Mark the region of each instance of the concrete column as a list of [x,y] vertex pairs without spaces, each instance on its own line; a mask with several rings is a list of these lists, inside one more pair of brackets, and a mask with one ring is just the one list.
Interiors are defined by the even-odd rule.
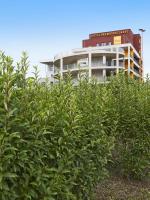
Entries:
[[[102,71],[103,77],[104,82],[106,79],[106,69],[103,69],[103,73]],[[106,66],[106,55],[103,55],[103,65]]]
[[48,74],[49,70],[49,65],[47,64],[45,64],[45,72],[46,78],[49,76],[49,72]]
[[117,66],[116,72],[118,75],[119,71],[119,54],[118,49],[117,47],[116,60],[116,68]]
[[61,58],[60,61],[60,75],[62,79],[63,77],[63,58]]
[[106,69],[103,69],[103,79],[105,82],[106,78]]
[[103,55],[103,65],[106,65],[106,57],[107,56]]
[[46,78],[47,78],[52,81],[53,81],[53,77],[52,77],[54,73],[54,63],[53,65],[47,64],[46,67],[47,65],[46,72]]
[[54,80],[55,68],[54,64],[53,63],[53,67],[52,78],[54,84]]
[[91,67],[92,61],[92,55],[90,51],[88,56],[89,58],[89,78],[91,78],[92,74],[92,68],[91,70],[92,65]]
[[128,46],[128,74],[130,74],[130,46]]

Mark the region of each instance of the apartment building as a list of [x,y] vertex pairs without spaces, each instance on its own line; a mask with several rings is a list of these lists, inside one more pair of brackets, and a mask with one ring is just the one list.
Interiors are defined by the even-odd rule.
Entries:
[[132,78],[139,79],[143,79],[143,65],[141,53],[141,34],[134,34],[131,29],[126,29],[120,30],[105,32],[95,33],[90,34],[88,39],[82,40],[82,48],[72,50],[68,52],[63,52],[58,54],[54,56],[53,60],[44,60],[40,62],[46,65],[47,69],[47,75],[50,79],[52,83],[57,81],[57,75],[59,74],[62,78],[65,77],[68,72],[70,72],[72,76],[74,82],[78,81],[79,76],[87,76],[90,78],[94,77],[100,82],[108,81],[110,76],[115,75],[121,70],[124,70],[126,74]]

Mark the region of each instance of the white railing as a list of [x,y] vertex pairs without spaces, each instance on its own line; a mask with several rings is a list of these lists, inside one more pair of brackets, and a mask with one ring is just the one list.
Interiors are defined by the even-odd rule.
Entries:
[[77,68],[77,64],[73,63],[75,64],[71,64],[65,65],[63,66],[63,70],[67,70],[76,69]]
[[[63,71],[76,70],[84,69],[90,67],[88,65],[84,66],[80,66],[76,64],[71,64],[69,65],[64,65],[63,67]],[[114,68],[118,67],[114,64],[113,63],[109,64],[97,63],[99,64],[95,64],[95,66],[93,63],[91,67],[94,68],[113,68],[114,66]],[[119,67],[123,67],[125,65],[123,63],[119,63]],[[54,71],[56,72],[60,72],[60,70],[56,70],[58,71]]]
[[[106,64],[104,64],[100,61],[101,62],[92,62],[91,67],[94,68],[102,69],[105,68],[114,68],[118,67],[115,65],[117,64],[112,61],[106,61]],[[74,64],[63,65],[63,71],[68,71],[84,69],[89,68],[88,64],[86,65],[81,66],[76,63],[72,63]],[[54,71],[55,74],[60,73],[60,68],[57,67],[57,69],[55,66]],[[119,67],[123,67],[124,65],[124,63],[123,62],[119,62]]]
[[89,52],[93,53],[97,51],[99,51],[99,53],[105,53],[104,51],[112,53],[115,52],[117,52],[117,48],[118,48],[118,52],[120,53],[124,53],[124,52],[123,48],[119,47],[119,49],[117,46],[113,45],[111,46],[107,46],[93,47],[83,48],[73,49],[73,50],[61,53],[55,55],[54,60],[55,60],[65,57],[78,54],[88,54]]

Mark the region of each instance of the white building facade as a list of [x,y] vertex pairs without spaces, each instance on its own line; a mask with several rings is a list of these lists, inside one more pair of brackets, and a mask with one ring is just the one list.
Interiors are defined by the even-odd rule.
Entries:
[[79,74],[85,75],[89,77],[89,79],[93,77],[97,79],[97,81],[102,82],[107,81],[111,75],[117,74],[120,70],[124,70],[126,74],[130,75],[132,77],[137,78],[142,78],[141,73],[141,68],[139,64],[140,56],[132,44],[128,43],[126,44],[112,45],[92,47],[85,48],[75,49],[69,52],[59,54],[55,56],[53,60],[47,60],[40,62],[46,65],[47,77],[51,79],[49,80],[54,83],[57,82],[57,75],[59,74],[62,78],[65,77],[68,72],[71,74],[73,81],[77,81],[79,77]]

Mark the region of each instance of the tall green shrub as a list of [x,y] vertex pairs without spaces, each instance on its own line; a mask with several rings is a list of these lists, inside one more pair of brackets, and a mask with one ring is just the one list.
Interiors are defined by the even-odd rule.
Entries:
[[[2,54],[0,68],[0,88],[1,92],[0,101],[0,144],[1,142],[0,151],[1,164],[0,171],[0,195],[2,200],[17,199],[72,199],[92,199],[92,192],[94,187],[100,179],[104,178],[107,174],[106,167],[108,158],[110,158],[114,139],[108,132],[108,128],[104,124],[107,114],[105,105],[109,104],[109,100],[106,88],[100,87],[94,82],[89,84],[87,81],[80,81],[80,84],[75,88],[69,76],[66,81],[59,80],[58,84],[52,86],[47,82],[43,85],[39,83],[37,71],[34,78],[25,78],[29,64],[27,55],[24,53],[22,58],[15,70],[12,59]],[[113,132],[115,128],[109,127]]]
[[118,167],[121,174],[128,177],[133,178],[140,178],[145,177],[149,174],[150,158],[150,136],[149,138],[150,130],[150,98],[149,100],[150,92],[150,85],[148,79],[145,83],[126,78],[123,74],[121,76],[113,80],[111,84],[111,89],[113,93],[113,99],[115,103],[118,124],[117,122],[117,129],[115,153],[115,160],[114,164]]
[[29,67],[28,56],[24,52],[20,61],[15,67],[12,59],[1,53],[0,56],[0,199],[5,200],[21,199],[25,200],[29,199],[58,200],[63,199],[70,200],[84,200],[93,199],[93,190],[97,183],[108,175],[108,169],[113,161],[113,166],[117,167],[117,172],[128,177],[142,178],[148,175],[150,163],[150,139],[149,135],[150,125],[150,84],[149,80],[143,83],[125,78],[123,74],[113,78],[109,84],[99,84],[94,80],[79,80],[79,84],[74,86],[69,75],[63,80],[59,79],[57,84],[51,85],[47,80],[44,85],[39,82],[37,67],[35,67],[34,77],[27,78],[26,75]]

